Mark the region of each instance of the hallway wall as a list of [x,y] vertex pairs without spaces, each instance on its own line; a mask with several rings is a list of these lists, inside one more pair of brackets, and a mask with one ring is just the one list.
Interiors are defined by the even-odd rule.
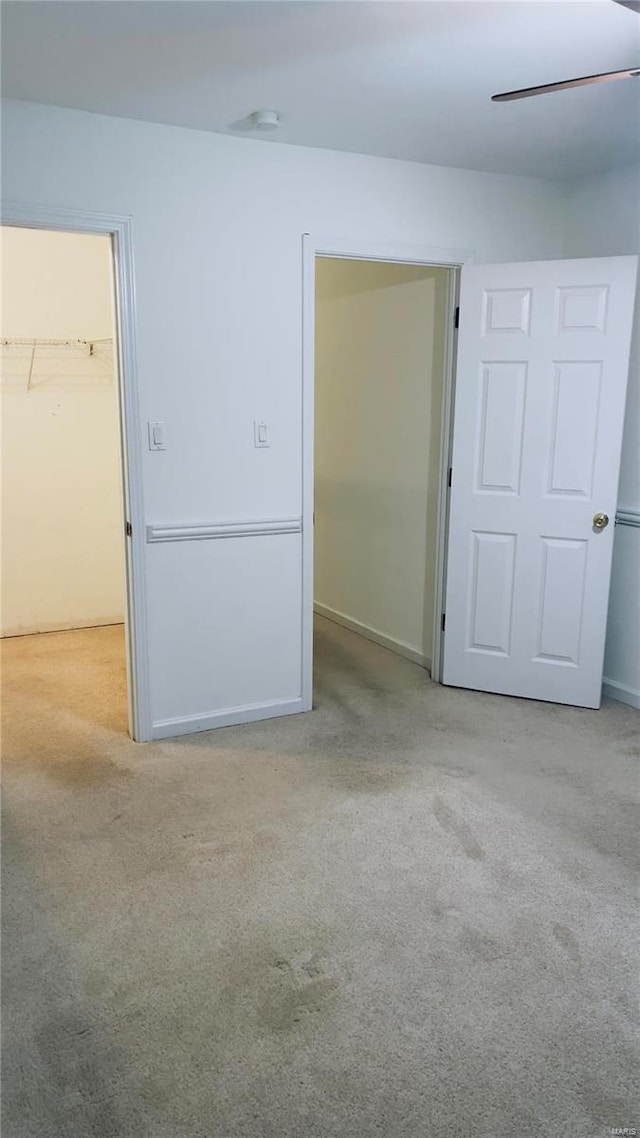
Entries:
[[316,609],[383,637],[420,662],[429,662],[433,629],[432,603],[435,571],[435,546],[448,271],[417,266],[318,258],[316,272],[315,585]]
[[[3,349],[2,414],[3,454],[1,635],[7,636],[124,621],[124,574],[117,386],[111,345],[97,344],[91,356],[88,348],[37,348],[30,382],[31,349],[13,346]],[[16,339],[100,339],[113,337],[113,314],[110,240],[105,237],[4,227],[2,231],[2,337]]]

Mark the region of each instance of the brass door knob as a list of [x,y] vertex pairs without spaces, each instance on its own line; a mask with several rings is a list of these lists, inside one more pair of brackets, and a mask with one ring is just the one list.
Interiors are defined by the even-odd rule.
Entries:
[[609,518],[607,514],[602,512],[599,512],[594,515],[593,520],[593,528],[599,531],[605,529],[609,523]]

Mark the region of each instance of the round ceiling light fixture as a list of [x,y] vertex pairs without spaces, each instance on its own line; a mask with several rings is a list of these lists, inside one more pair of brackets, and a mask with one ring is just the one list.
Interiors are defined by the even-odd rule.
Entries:
[[253,111],[248,117],[251,124],[254,129],[262,131],[272,131],[278,128],[280,121],[280,115],[276,111],[264,109]]

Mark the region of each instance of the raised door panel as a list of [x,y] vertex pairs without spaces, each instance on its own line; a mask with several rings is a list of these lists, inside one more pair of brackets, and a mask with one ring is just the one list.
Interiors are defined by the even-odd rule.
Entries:
[[515,495],[519,494],[522,456],[527,372],[527,362],[495,361],[482,364],[481,371],[475,487],[476,491]]
[[509,288],[507,289],[488,289],[483,291],[482,315],[481,325],[484,336],[496,333],[523,333],[527,335],[530,330],[532,290],[528,288]]
[[471,571],[469,585],[467,649],[471,651],[509,656],[511,641],[511,620],[513,601],[516,535],[512,533],[498,533],[474,532],[471,537],[472,542]]
[[540,576],[540,593],[536,652],[534,657],[535,661],[573,667],[578,667],[584,612],[584,600],[588,550],[587,540],[579,540],[542,537]]
[[587,286],[572,285],[560,287],[556,291],[556,328],[557,332],[594,331],[604,333],[606,329],[609,291],[608,285]]
[[602,382],[602,361],[565,361],[555,363],[549,432],[552,440],[551,445],[547,493],[551,495],[574,496],[590,498],[592,494]]

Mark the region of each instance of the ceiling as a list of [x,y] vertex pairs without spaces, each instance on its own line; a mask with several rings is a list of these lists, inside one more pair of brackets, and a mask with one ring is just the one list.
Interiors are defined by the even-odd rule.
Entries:
[[246,116],[258,107],[278,110],[282,127],[269,140],[480,170],[558,178],[573,177],[626,164],[640,158],[640,77],[502,104],[490,103],[492,93],[577,76],[640,65],[640,15],[609,0],[427,0],[311,0],[211,2],[207,0],[71,0],[7,0],[2,6],[3,93],[14,98],[247,137]]

